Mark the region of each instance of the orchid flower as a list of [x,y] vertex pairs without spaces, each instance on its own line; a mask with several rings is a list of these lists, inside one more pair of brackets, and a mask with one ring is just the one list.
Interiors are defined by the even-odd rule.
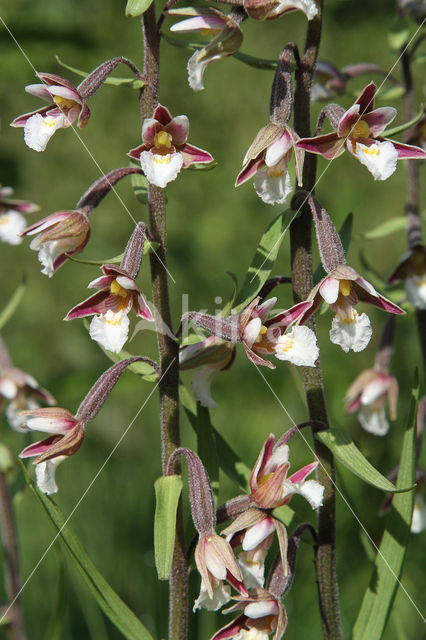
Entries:
[[90,226],[86,214],[81,211],[76,210],[72,211],[60,211],[52,214],[32,225],[22,232],[21,236],[39,235],[30,242],[30,249],[40,252],[38,258],[43,267],[41,272],[50,277],[65,263],[68,257],[81,252],[88,242],[90,235]]
[[67,458],[75,453],[80,447],[84,438],[84,428],[81,422],[68,411],[57,407],[28,410],[21,413],[26,429],[45,432],[53,434],[42,440],[25,448],[20,454],[20,458],[37,457],[35,461],[37,485],[42,492],[48,494],[56,493],[58,489],[55,480],[56,467]]
[[347,413],[352,413],[356,411],[358,419],[362,427],[369,432],[381,436],[386,435],[389,429],[389,423],[385,414],[386,399],[389,403],[391,420],[395,420],[396,416],[396,407],[398,395],[398,384],[396,379],[388,373],[375,369],[367,369],[358,376],[346,392],[346,399],[347,403],[346,410]]
[[304,152],[295,145],[299,139],[296,133],[286,126],[280,126],[270,122],[267,126],[260,130],[247,152],[243,161],[243,168],[237,177],[235,186],[239,186],[251,178],[254,178],[254,189],[263,202],[270,204],[284,203],[292,189],[288,166],[294,148],[295,153],[297,178],[300,185]]
[[397,159],[426,159],[426,152],[418,147],[394,141],[386,138],[381,135],[395,117],[397,112],[393,107],[384,107],[373,110],[376,87],[374,83],[370,83],[365,88],[353,106],[346,111],[336,105],[336,117],[333,125],[335,132],[310,138],[303,138],[296,143],[298,147],[312,153],[319,154],[328,159],[334,159],[343,153],[345,148],[364,165],[372,174],[375,180],[385,180],[395,172]]
[[403,255],[399,264],[389,278],[388,283],[392,284],[401,280],[405,280],[405,289],[407,300],[417,309],[426,310],[426,246],[419,243],[412,247]]
[[192,388],[198,401],[207,408],[214,409],[217,405],[210,393],[210,386],[213,378],[219,371],[227,369],[230,367],[235,357],[235,348],[232,344],[214,336],[211,336],[202,341],[182,347],[179,354],[180,370],[189,370],[196,369],[193,374],[192,379]]
[[51,405],[55,403],[53,396],[46,390],[42,388],[32,376],[17,368],[12,367],[3,371],[0,375],[0,410],[1,412],[2,397],[9,401],[6,411],[6,417],[10,426],[16,431],[21,432],[25,432],[29,430],[25,426],[25,420],[20,411],[36,409],[39,407],[41,402]]
[[13,193],[13,189],[9,187],[0,187],[0,240],[13,245],[19,245],[22,241],[20,235],[24,230],[27,225],[23,213],[33,213],[40,208],[36,205],[27,201],[11,199],[10,197]]
[[88,298],[70,310],[65,320],[70,320],[94,315],[89,329],[90,337],[106,349],[115,353],[120,352],[128,337],[129,323],[128,314],[133,307],[136,314],[139,318],[152,322],[154,318],[145,298],[135,282],[141,263],[146,229],[144,223],[139,223],[129,239],[120,267],[109,263],[101,266],[104,275],[89,283],[88,287],[98,289],[98,292]]
[[187,63],[189,85],[195,92],[204,89],[203,78],[205,68],[212,62],[233,54],[240,48],[243,39],[243,35],[239,23],[242,17],[232,12],[227,15],[215,8],[199,6],[168,10],[168,14],[175,15],[192,16],[173,25],[170,30],[177,33],[186,32],[201,31],[201,35],[209,35],[213,38],[207,45],[194,52]]
[[37,73],[38,78],[42,81],[42,84],[33,84],[25,87],[25,91],[50,103],[49,105],[32,112],[19,116],[10,125],[14,127],[24,127],[24,139],[27,146],[39,152],[45,150],[48,142],[55,132],[61,128],[69,128],[77,119],[77,126],[81,128],[85,127],[90,116],[90,111],[78,90],[65,78],[53,74],[43,73]]
[[141,167],[149,183],[162,188],[175,179],[182,168],[187,168],[195,163],[209,163],[214,159],[208,152],[191,145],[186,142],[189,130],[189,120],[184,114],[173,118],[167,108],[159,104],[154,112],[153,117],[145,119],[142,126],[142,145],[132,149],[127,153],[131,158],[140,161]]
[[287,13],[297,10],[302,11],[306,16],[308,20],[312,20],[318,13],[318,8],[314,0],[244,0],[243,5],[246,12],[252,19],[261,20],[270,20],[278,18]]
[[279,599],[263,588],[256,588],[249,591],[247,596],[232,598],[238,602],[227,609],[224,613],[240,611],[244,612],[231,622],[215,633],[211,640],[223,640],[234,637],[240,640],[267,640],[273,633],[273,640],[280,640],[287,626],[287,616],[284,608]]

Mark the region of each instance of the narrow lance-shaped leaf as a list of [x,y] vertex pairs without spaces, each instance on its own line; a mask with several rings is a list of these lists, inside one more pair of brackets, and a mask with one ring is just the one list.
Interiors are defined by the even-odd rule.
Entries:
[[30,481],[24,465],[21,465],[27,482],[35,495],[47,513],[50,519],[56,528],[69,553],[76,567],[88,586],[90,591],[105,614],[127,640],[153,640],[152,636],[133,613],[115,592],[97,569],[84,549],[79,540],[69,525],[64,514],[51,498],[40,492]]
[[348,432],[338,429],[332,429],[328,431],[320,431],[315,434],[316,439],[320,440],[346,468],[366,482],[376,488],[390,493],[405,492],[410,491],[413,487],[413,483],[403,486],[400,484],[398,488],[371,465],[371,464],[356,446]]
[[[395,494],[392,503],[392,507],[386,522],[386,526],[379,548],[369,585],[366,591],[353,631],[353,640],[380,640],[383,636],[387,621],[392,610],[392,606],[399,583],[404,559],[410,533],[414,500],[414,492]],[[416,419],[418,395],[418,375],[416,371],[415,384],[413,389],[406,429],[404,437],[397,481],[398,488],[412,484],[415,480],[416,464]]]
[[26,286],[25,279],[15,290],[10,299],[6,305],[0,313],[0,329],[1,331],[8,321],[12,318],[22,299],[25,292]]
[[127,3],[125,11],[125,15],[128,17],[137,17],[143,13],[149,8],[153,1],[154,0],[127,0]]
[[385,222],[370,230],[363,235],[364,238],[369,240],[382,238],[387,236],[398,231],[405,230],[407,225],[407,221],[405,216],[398,216],[400,217],[395,217],[385,221]]
[[156,505],[154,521],[154,542],[155,562],[159,580],[168,580],[170,575],[172,564],[175,539],[177,507],[183,484],[181,477],[178,475],[172,475],[168,476],[163,476],[157,479],[154,485],[156,498]]
[[268,278],[270,274],[278,255],[278,252],[284,238],[285,234],[291,223],[297,214],[294,210],[288,209],[281,213],[269,224],[258,245],[255,255],[249,268],[244,282],[238,295],[233,312],[236,313],[245,308],[256,296]]

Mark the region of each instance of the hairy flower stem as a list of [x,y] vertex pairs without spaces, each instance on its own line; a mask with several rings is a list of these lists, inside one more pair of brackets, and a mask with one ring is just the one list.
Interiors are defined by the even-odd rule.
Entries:
[[[328,449],[319,442],[314,440],[315,452],[319,461],[318,472],[318,480],[325,487],[324,502],[318,513],[318,543],[316,549],[315,560],[323,634],[327,640],[336,640],[342,638],[338,598],[335,553],[335,500],[333,456]],[[305,50],[301,63],[296,66],[294,108],[294,124],[296,132],[302,137],[310,137],[310,94],[313,74],[318,54],[321,34],[323,1],[317,3],[319,13],[313,20],[308,22]],[[303,197],[300,216],[292,223],[290,231],[293,284],[293,293],[296,303],[306,299],[313,285],[312,276],[312,256],[311,249],[312,219],[307,200]],[[329,428],[324,396],[321,367],[318,360],[316,367],[302,367],[302,375],[308,404],[310,419],[324,423]],[[316,177],[316,156],[308,153],[305,157],[303,176],[303,187],[297,188],[313,193]],[[315,321],[313,317],[308,324],[312,330],[316,332]]]
[[21,587],[18,546],[16,529],[11,498],[4,471],[0,471],[0,516],[1,532],[4,554],[4,564],[5,586],[6,595],[9,603],[6,616],[8,621],[6,628],[6,632],[8,640],[25,640],[25,636],[22,615],[21,604],[19,595]]
[[[415,159],[407,160],[407,200],[405,208],[407,219],[407,237],[409,247],[413,247],[418,244],[423,244],[420,215],[419,217],[420,199],[420,179],[419,164]],[[415,43],[410,52],[405,45],[401,54],[402,73],[405,87],[405,93],[403,101],[404,118],[407,122],[415,117],[415,98],[411,67],[412,56],[417,47]],[[423,367],[426,371],[426,310],[416,309],[416,318],[423,360]],[[406,139],[409,140],[412,130],[408,130],[405,135]]]
[[[163,475],[167,473],[167,461],[174,450],[180,446],[179,425],[179,348],[177,342],[164,333],[157,332],[160,366],[162,374],[159,383],[162,456]],[[164,190],[153,185],[149,185],[148,194],[149,222],[150,238],[160,244],[158,250],[150,256],[153,304],[164,323],[171,329],[172,323],[166,265],[167,252],[166,247],[166,208]],[[185,553],[182,508],[181,502],[177,510],[176,529],[176,538],[173,562],[169,584],[169,640],[187,640],[188,600],[188,567]],[[148,10],[142,15],[142,21],[144,48],[144,77],[146,84],[141,95],[141,105],[142,119],[152,116],[154,110],[158,103],[159,63],[159,51],[160,37],[156,22],[155,7],[153,2]],[[176,464],[175,473],[180,472]]]

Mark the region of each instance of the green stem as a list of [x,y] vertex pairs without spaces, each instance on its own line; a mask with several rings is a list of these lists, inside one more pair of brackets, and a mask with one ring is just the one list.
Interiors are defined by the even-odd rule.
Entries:
[[[342,638],[338,597],[335,552],[335,494],[333,457],[330,451],[314,438],[315,453],[319,461],[318,472],[318,480],[325,488],[323,505],[318,511],[318,540],[315,556],[315,561],[323,635],[328,640],[337,640]],[[294,109],[294,124],[296,132],[302,137],[310,136],[310,94],[313,75],[318,53],[321,35],[323,4],[322,0],[318,4],[319,13],[308,25],[304,55],[300,64],[296,66]],[[290,232],[294,298],[296,302],[306,299],[313,286],[311,241],[312,229],[312,218],[307,202],[302,206],[300,215],[292,224]],[[308,404],[310,419],[324,423],[325,428],[329,428],[323,387],[321,367],[318,359],[316,367],[302,367],[302,375]],[[299,188],[313,193],[316,179],[316,155],[306,153],[303,174],[303,186]],[[316,332],[315,320],[313,316],[309,324],[312,330]]]
[[[174,450],[180,446],[179,423],[179,344],[165,333],[157,332],[160,366],[162,374],[159,383],[162,454],[162,464],[163,474],[167,474],[167,461]],[[149,225],[151,239],[159,243],[158,250],[150,255],[153,304],[162,321],[172,330],[172,320],[168,285],[167,262],[166,206],[164,190],[150,184],[148,191]],[[188,600],[188,567],[185,552],[182,507],[180,502],[178,509],[176,523],[176,539],[172,569],[169,584],[169,640],[187,640]],[[145,56],[144,65],[144,78],[146,83],[141,96],[141,104],[142,118],[152,117],[153,111],[158,104],[159,58],[160,35],[156,23],[154,2],[143,15],[142,20]]]

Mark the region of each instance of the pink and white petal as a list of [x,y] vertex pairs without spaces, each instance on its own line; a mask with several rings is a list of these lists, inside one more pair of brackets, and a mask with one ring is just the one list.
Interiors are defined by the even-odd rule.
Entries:
[[71,309],[63,320],[69,321],[74,319],[81,318],[96,314],[102,313],[108,311],[105,305],[105,301],[109,296],[109,291],[102,291],[96,293]]
[[143,151],[148,151],[151,145],[150,145],[143,144],[130,150],[127,154],[127,155],[133,159],[138,160],[140,159],[140,156]]
[[250,477],[250,481],[251,492],[253,492],[257,489],[258,483],[258,478],[261,474],[267,462],[272,454],[275,440],[275,436],[272,434],[270,434],[264,443],[253,468]]
[[195,163],[208,163],[213,161],[213,156],[206,151],[195,146],[185,143],[179,149],[183,159],[183,168],[186,168]]
[[[356,292],[357,296],[360,301],[368,303],[385,311],[399,315],[401,315],[405,313],[400,307],[383,296],[377,293],[373,294],[370,291],[372,290],[366,290],[365,284],[367,284],[375,291],[371,284],[361,278],[359,278],[354,284],[354,289]],[[364,285],[361,285],[361,281],[363,281]]]
[[376,85],[371,81],[364,89],[358,98],[356,102],[360,107],[360,114],[362,115],[368,113],[373,110],[374,106],[374,102],[376,90]]
[[262,327],[262,323],[261,318],[257,317],[250,320],[246,326],[243,332],[243,341],[250,347],[256,342],[259,336]]
[[381,107],[364,115],[362,119],[368,126],[370,130],[371,137],[375,138],[381,134],[384,130],[395,118],[397,114],[397,110],[392,107]]
[[295,484],[288,481],[285,482],[285,491],[286,495],[290,496],[293,494],[300,494],[308,501],[313,510],[320,507],[323,503],[324,487],[320,483],[315,480],[309,480],[301,483]]
[[269,327],[286,327],[286,328],[296,321],[308,310],[313,306],[313,300],[308,300],[298,303],[289,309],[273,317],[264,324]]
[[359,421],[364,430],[378,436],[383,436],[387,434],[389,430],[389,423],[386,417],[384,408],[377,410],[372,410],[368,407],[361,407],[357,415]]
[[229,602],[231,597],[231,588],[222,581],[216,581],[213,585],[213,595],[210,597],[202,579],[199,597],[195,601],[193,607],[193,612],[194,612],[202,608],[211,611],[216,611]]
[[139,292],[134,294],[133,305],[136,315],[150,322],[154,322],[154,317],[148,304],[144,296]]
[[164,126],[166,126],[172,119],[171,113],[170,112],[167,108],[160,104],[156,107],[156,108],[153,114],[153,118],[157,120]]
[[319,292],[321,296],[325,301],[328,305],[335,303],[337,300],[339,292],[340,280],[336,278],[331,277],[327,277],[321,285],[319,289]]
[[119,353],[127,340],[129,327],[129,320],[126,314],[120,313],[115,313],[108,309],[106,314],[94,317],[91,322],[89,331],[90,337],[106,349],[115,353]]
[[276,165],[285,155],[292,147],[292,141],[291,137],[286,129],[285,129],[281,137],[269,146],[267,147],[265,155],[265,164],[269,167]]
[[426,159],[426,151],[417,146],[405,144],[384,138],[384,140],[392,144],[396,151],[398,155],[398,159]]
[[46,115],[44,118],[38,113],[27,120],[24,127],[24,142],[33,150],[40,152],[45,150],[48,142],[55,132],[57,130],[69,126],[69,122],[66,116],[62,114],[58,116]]
[[254,176],[254,187],[257,194],[266,204],[283,204],[286,200],[288,196],[292,191],[292,186],[290,176],[287,170],[287,162],[283,159],[275,166],[263,169],[259,169]]
[[356,311],[353,311],[353,317],[352,321],[341,321],[337,314],[333,319],[330,331],[330,338],[331,342],[340,346],[347,353],[351,349],[355,352],[359,352],[366,348],[372,336],[372,330],[370,321],[367,315],[363,312],[360,316]]
[[183,145],[186,141],[188,136],[189,130],[189,121],[187,115],[180,115],[174,117],[171,121],[164,129],[167,132],[172,136],[172,141],[175,146]]
[[294,326],[291,330],[278,338],[274,346],[274,355],[281,360],[286,360],[298,366],[315,366],[315,363],[319,356],[319,350],[316,341],[316,336],[312,330],[305,326]]
[[262,472],[262,475],[267,475],[276,470],[280,466],[288,462],[289,460],[289,448],[287,444],[282,444],[274,449],[267,461]]
[[339,138],[343,138],[351,134],[351,132],[356,125],[361,119],[360,112],[360,108],[358,104],[354,104],[344,113],[339,122],[337,130],[337,135]]
[[213,377],[218,373],[217,367],[209,366],[204,366],[193,372],[191,387],[198,401],[204,407],[211,409],[215,409],[217,405],[211,395],[210,388]]
[[[162,129],[161,124],[154,118],[147,118],[143,121],[142,130],[142,134],[143,146],[147,146],[150,147],[154,145],[155,136],[158,131]],[[137,151],[134,149],[128,153],[132,153],[132,151]],[[137,157],[139,158],[140,152]]]
[[12,380],[6,376],[0,378],[0,395],[9,400],[13,399],[17,395],[18,389],[17,384]]
[[256,560],[252,560],[248,557],[248,553],[243,551],[238,554],[238,562],[241,569],[244,584],[247,589],[251,589],[264,586],[265,575],[264,577],[265,568],[264,563]]
[[61,220],[66,219],[69,215],[69,211],[59,211],[44,218],[35,223],[29,227],[23,232],[22,236],[33,235],[39,233],[49,228]]
[[421,533],[422,531],[426,529],[426,504],[423,497],[420,493],[416,493],[414,502],[414,506],[412,518],[411,528],[411,532],[415,534]]
[[35,473],[37,485],[40,491],[48,495],[55,494],[58,490],[55,479],[56,470],[59,464],[65,460],[68,456],[58,456],[54,458],[40,463],[36,465]]
[[243,343],[247,357],[254,364],[260,366],[266,366],[271,369],[275,369],[277,367],[270,362],[262,358],[253,351],[244,343]]
[[242,543],[242,547],[244,551],[249,551],[254,549],[266,539],[275,529],[275,527],[273,519],[269,517],[265,517],[264,519],[248,528],[245,533]]
[[307,477],[316,469],[319,463],[318,461],[315,461],[305,466],[290,476],[288,480],[294,484],[301,483],[299,482],[304,482]]
[[115,276],[105,275],[103,275],[90,282],[87,286],[89,288],[104,289],[108,289],[109,291],[111,284],[115,278]]
[[31,457],[38,456],[46,452],[53,443],[58,437],[57,435],[53,435],[41,441],[32,444],[25,448],[18,456],[23,459]]
[[381,142],[376,141],[367,145],[356,141],[355,150],[355,154],[357,158],[370,172],[373,176],[375,180],[385,180],[391,176],[395,171],[398,158],[398,153],[392,142],[388,141]]
[[264,322],[267,318],[271,310],[276,303],[277,301],[277,297],[272,297],[264,302],[260,305],[258,305],[256,311],[257,317],[258,317]]
[[170,31],[175,32],[182,32],[202,30],[206,29],[209,30],[215,30],[224,28],[225,21],[217,15],[201,15],[178,22],[170,27]]
[[253,602],[247,605],[244,609],[244,614],[248,617],[253,619],[257,619],[265,617],[272,615],[276,615],[278,612],[278,603],[274,600],[265,600],[263,601]]
[[309,152],[319,154],[328,159],[334,159],[341,155],[345,151],[344,140],[338,137],[337,133],[333,132],[333,133],[323,135],[310,138],[302,138],[297,143],[297,147]]
[[360,399],[363,406],[368,406],[372,404],[379,398],[387,392],[388,388],[388,376],[383,375],[379,375],[363,389]]
[[420,275],[414,274],[408,276],[405,280],[405,289],[407,300],[417,309],[426,310],[426,272]]
[[127,290],[138,290],[138,288],[134,280],[128,276],[122,275],[120,275],[116,277],[116,282],[123,288]]
[[51,434],[64,435],[74,427],[77,421],[75,420],[71,420],[66,417],[61,418],[57,417],[25,417],[25,425],[29,430],[36,431],[46,432]]
[[141,167],[149,183],[164,189],[167,184],[175,179],[183,166],[183,159],[181,153],[176,153],[164,155],[156,154],[147,151],[143,151],[140,156]]
[[76,90],[68,88],[64,86],[55,85],[51,85],[47,88],[52,97],[57,96],[61,98],[75,102],[81,105],[82,101],[80,96]]
[[50,103],[52,102],[52,95],[49,90],[44,84],[32,84],[26,86],[25,89],[26,92],[37,97]]
[[23,215],[19,212],[10,210],[0,216],[0,240],[15,246],[21,244],[22,240],[20,236],[26,227],[26,221]]
[[249,161],[243,168],[238,175],[236,179],[235,186],[237,187],[239,186],[254,176],[259,169],[264,164],[263,153],[260,158],[256,158]]

